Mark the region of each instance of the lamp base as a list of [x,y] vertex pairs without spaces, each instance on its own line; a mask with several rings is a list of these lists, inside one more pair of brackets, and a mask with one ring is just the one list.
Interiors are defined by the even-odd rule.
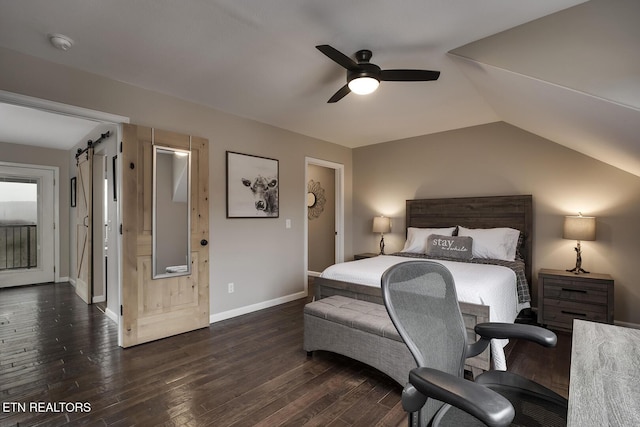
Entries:
[[589,274],[589,272],[581,268],[582,261],[581,252],[580,241],[577,241],[577,245],[574,249],[576,253],[576,264],[574,268],[573,269],[569,269],[565,270],[568,272],[572,272],[576,274],[584,273],[585,274]]
[[384,255],[384,249],[385,247],[383,234],[381,234],[381,238],[379,246],[380,247],[380,251],[379,255]]
[[568,269],[565,271],[569,272],[573,272],[576,274],[584,273],[585,274],[589,274],[590,272],[578,267],[574,267],[573,269]]

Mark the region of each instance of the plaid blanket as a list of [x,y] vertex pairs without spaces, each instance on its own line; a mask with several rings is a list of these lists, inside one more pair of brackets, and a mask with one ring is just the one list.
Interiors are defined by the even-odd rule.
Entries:
[[480,258],[473,258],[469,260],[464,260],[447,257],[435,257],[424,254],[402,252],[398,252],[391,255],[393,255],[414,258],[431,259],[473,263],[480,264],[489,264],[503,266],[511,269],[515,272],[517,281],[517,291],[519,303],[527,303],[531,301],[529,286],[526,278],[524,264],[523,260],[507,261],[494,259]]

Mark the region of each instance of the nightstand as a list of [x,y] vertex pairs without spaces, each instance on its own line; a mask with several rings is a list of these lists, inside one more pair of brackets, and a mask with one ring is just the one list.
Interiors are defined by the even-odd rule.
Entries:
[[374,253],[362,253],[358,254],[355,254],[354,256],[354,260],[358,260],[362,259],[375,257],[379,255],[380,254]]
[[573,326],[573,319],[578,319],[613,324],[614,296],[614,281],[610,275],[594,273],[584,274],[576,274],[562,270],[540,269],[538,277],[538,322],[553,329],[566,330],[571,331]]

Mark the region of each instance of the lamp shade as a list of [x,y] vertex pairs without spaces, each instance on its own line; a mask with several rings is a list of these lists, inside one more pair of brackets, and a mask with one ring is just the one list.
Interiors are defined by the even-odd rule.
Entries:
[[379,217],[374,217],[373,222],[373,232],[376,233],[382,233],[380,234],[388,233],[390,232],[391,228],[390,218],[381,216]]
[[596,217],[578,216],[566,216],[564,221],[563,238],[566,239],[582,241],[591,241],[595,240],[596,234]]

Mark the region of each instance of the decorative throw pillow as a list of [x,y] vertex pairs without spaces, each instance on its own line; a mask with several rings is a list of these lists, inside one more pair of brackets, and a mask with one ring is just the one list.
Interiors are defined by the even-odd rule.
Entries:
[[473,256],[477,258],[485,258],[511,261],[515,260],[517,244],[520,233],[519,230],[508,228],[471,229],[460,226],[458,226],[458,236],[468,236],[473,238]]
[[466,236],[445,236],[432,234],[427,239],[427,246],[426,255],[433,256],[446,257],[465,260],[471,259],[473,256],[472,250],[473,242],[473,238]]
[[515,259],[520,260],[524,260],[524,256],[522,255],[525,237],[523,232],[519,232],[519,235],[516,248],[516,252]]
[[424,254],[426,251],[426,242],[429,235],[433,234],[446,235],[451,236],[455,230],[456,227],[442,228],[421,228],[409,227],[407,230],[407,239],[402,252],[417,253]]

